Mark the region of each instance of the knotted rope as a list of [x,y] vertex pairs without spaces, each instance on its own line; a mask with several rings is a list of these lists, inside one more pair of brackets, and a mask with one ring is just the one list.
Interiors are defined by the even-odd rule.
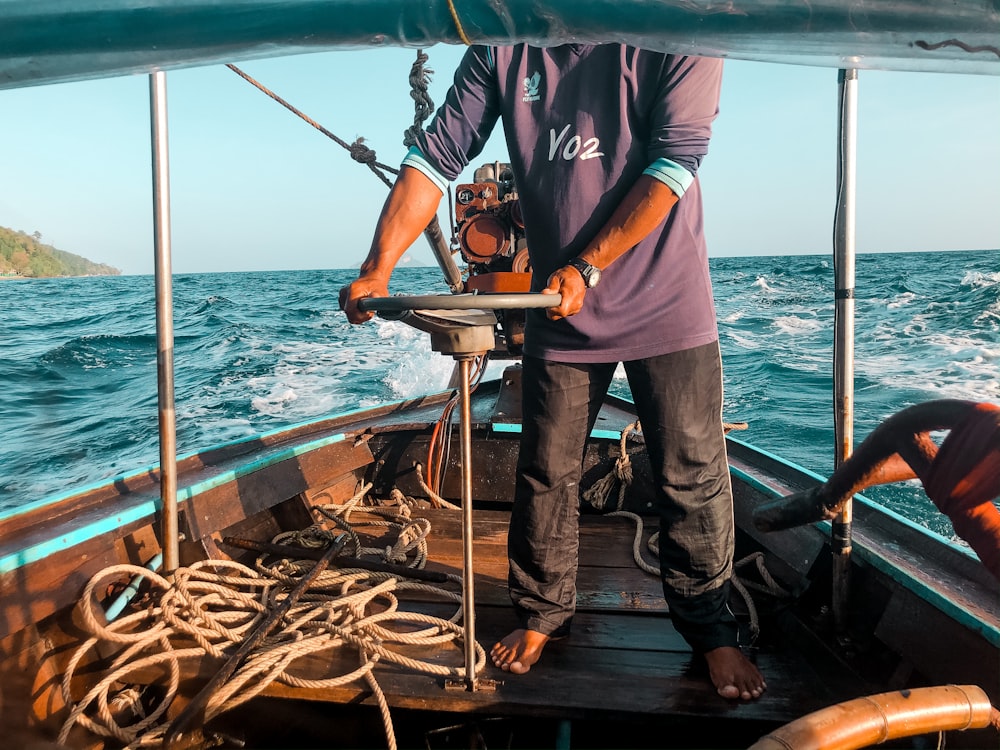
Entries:
[[348,151],[352,159],[367,166],[388,187],[392,188],[392,181],[385,176],[384,172],[388,172],[394,175],[398,175],[399,171],[391,166],[378,162],[375,152],[364,144],[364,138],[359,138],[350,144],[343,140],[236,66],[228,63],[227,67],[256,88],[318,130]]
[[424,66],[429,58],[422,50],[417,50],[417,57],[410,69],[409,80],[411,88],[410,95],[414,102],[415,114],[413,124],[404,131],[403,144],[408,147],[414,146],[423,128],[423,124],[434,110],[434,103],[429,94],[428,88],[434,71]]
[[631,484],[633,477],[631,462],[626,449],[626,444],[629,434],[640,431],[640,423],[636,421],[627,426],[622,430],[620,438],[620,450],[619,455],[611,472],[598,480],[583,493],[583,499],[597,510],[604,510],[614,486],[618,482],[619,490],[616,510],[620,511],[623,507],[626,489]]
[[[166,713],[179,689],[182,663],[210,657],[223,660],[240,645],[314,563],[306,560],[276,559],[262,553],[252,568],[230,561],[210,560],[175,571],[173,583],[145,568],[131,565],[112,566],[92,578],[79,605],[85,629],[92,636],[73,654],[64,677],[61,691],[71,710],[58,739],[64,744],[75,725],[135,748],[160,742],[167,727]],[[364,679],[372,691],[382,713],[389,749],[396,746],[388,705],[372,671],[377,663],[385,662],[436,676],[463,678],[464,664],[446,664],[439,658],[427,662],[408,657],[393,648],[398,645],[437,646],[463,640],[461,593],[391,574],[346,568],[325,570],[289,610],[281,625],[267,636],[209,702],[205,712],[206,721],[259,695],[274,681],[306,689],[326,689]],[[396,532],[395,542],[384,548],[363,547],[351,517],[372,485],[367,485],[345,505],[327,505],[317,509],[349,537],[355,556],[370,554],[389,562],[422,568],[427,559],[426,538],[431,528],[426,520],[409,518],[409,507],[387,508],[364,506],[365,525],[383,526]],[[109,580],[142,575],[149,583],[148,607],[106,625],[94,592],[103,591]],[[162,699],[149,711],[134,710],[128,721],[117,718],[111,706],[138,703],[132,690],[113,696],[114,687],[133,682],[129,676],[155,668],[166,673]],[[71,689],[75,673],[84,656],[109,642],[122,648],[100,680],[77,702]],[[339,650],[356,651],[358,667],[320,679],[308,679],[295,674],[295,665],[305,656]],[[446,619],[400,609],[400,597],[411,592],[423,598],[428,595],[456,605],[455,614]],[[274,541],[318,548],[337,533],[316,525],[302,531],[279,535]],[[476,671],[485,667],[485,651],[476,643]],[[448,580],[459,588],[461,577],[449,574]]]

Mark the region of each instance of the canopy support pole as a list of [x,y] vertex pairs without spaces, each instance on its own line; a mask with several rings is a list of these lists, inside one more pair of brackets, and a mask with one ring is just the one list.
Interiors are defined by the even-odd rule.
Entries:
[[476,673],[475,597],[475,583],[473,559],[472,458],[471,433],[471,378],[471,357],[462,357],[458,362],[460,373],[460,432],[462,471],[461,503],[462,507],[463,571],[463,623],[465,630],[464,651],[467,689],[475,691],[479,685]]
[[168,138],[166,91],[166,75],[162,70],[150,74],[150,105],[153,193],[153,211],[155,278],[160,469],[160,492],[162,508],[162,530],[163,568],[166,575],[172,575],[179,565],[179,533],[177,500],[176,421],[174,401],[174,344],[170,223]]
[[[854,384],[854,353],[856,193],[857,99],[858,73],[856,69],[841,69],[838,75],[839,101],[837,203],[834,228],[835,315],[834,324],[834,378],[835,468],[839,467],[853,452]],[[832,610],[837,631],[842,633],[846,626],[847,605],[850,593],[850,563],[852,543],[852,501],[848,500],[843,510],[832,522],[831,542],[833,564]]]

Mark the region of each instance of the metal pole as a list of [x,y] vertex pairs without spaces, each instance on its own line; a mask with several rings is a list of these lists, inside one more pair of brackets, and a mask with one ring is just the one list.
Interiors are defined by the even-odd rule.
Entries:
[[435,216],[423,231],[424,235],[428,242],[450,290],[454,293],[461,293],[464,288],[461,271],[458,269],[443,233],[437,216]]
[[[857,105],[858,72],[854,69],[839,70],[838,78],[839,100],[838,153],[838,196],[834,232],[835,299],[834,360],[835,468],[839,467],[853,452],[854,384],[854,353],[856,193]],[[835,625],[840,632],[846,625],[846,612],[850,589],[850,560],[852,541],[852,501],[848,500],[843,510],[832,523],[833,581],[832,603]]]
[[462,484],[461,494],[463,523],[463,615],[465,630],[465,649],[466,687],[470,690],[477,690],[477,681],[475,668],[476,656],[473,551],[472,469],[470,371],[471,358],[465,357],[459,360],[460,380],[460,429],[462,470],[461,474]]
[[179,565],[176,447],[176,418],[174,404],[173,356],[174,345],[170,227],[168,138],[165,72],[159,71],[150,74],[150,103],[152,158],[157,354],[157,366],[162,524],[163,567],[166,574],[171,575]]

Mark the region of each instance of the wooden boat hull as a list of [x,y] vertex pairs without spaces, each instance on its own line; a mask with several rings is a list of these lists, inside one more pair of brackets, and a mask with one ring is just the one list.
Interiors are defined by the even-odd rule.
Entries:
[[[528,678],[509,678],[488,666],[487,672],[504,682],[496,691],[448,691],[440,678],[393,668],[378,673],[391,708],[426,738],[460,718],[502,722],[513,717],[540,733],[566,721],[577,722],[576,744],[596,747],[613,741],[596,727],[630,727],[644,742],[658,740],[665,726],[699,727],[707,746],[746,744],[801,714],[872,692],[950,683],[979,685],[995,704],[1000,701],[1000,587],[971,554],[862,499],[856,505],[851,615],[845,631],[835,630],[828,606],[831,581],[827,526],[823,523],[767,534],[755,530],[749,518],[757,504],[819,484],[821,478],[732,438],[729,447],[738,529],[737,560],[761,559],[771,577],[791,596],[755,595],[761,633],[754,652],[772,687],[763,700],[733,706],[714,695],[688,648],[670,626],[657,577],[639,571],[632,559],[633,525],[626,519],[585,511],[582,526],[577,620],[573,638]],[[224,544],[227,535],[266,542],[280,532],[313,524],[316,506],[344,503],[367,481],[374,497],[387,497],[394,488],[413,498],[426,498],[416,466],[425,462],[432,428],[450,394],[440,394],[309,423],[182,457],[178,463],[183,566],[208,558],[252,560],[253,555]],[[58,686],[70,655],[83,638],[77,601],[93,575],[114,564],[152,565],[160,551],[158,475],[152,468],[0,517],[0,721],[5,732],[52,740],[68,715]],[[513,623],[506,592],[506,520],[519,435],[516,368],[499,381],[479,386],[472,404],[478,641],[487,647]],[[349,707],[374,701],[368,686],[360,683],[314,692],[275,683],[253,702],[225,719],[259,740],[264,730],[253,722],[261,701],[277,700],[288,722],[317,714],[316,705],[342,706],[329,713],[371,722],[373,714]],[[631,403],[609,397],[586,451],[584,488],[607,474],[620,452],[620,436],[634,419]],[[427,569],[461,573],[460,513],[416,508],[436,529]],[[635,473],[623,508],[649,520],[652,486],[639,437],[626,442]],[[197,690],[220,665],[207,657],[184,674],[187,692]],[[461,495],[456,447],[440,495],[455,503]],[[950,747],[983,741],[969,731],[948,739]],[[762,577],[748,565],[737,574],[759,584]],[[312,660],[301,668],[322,672],[329,660]],[[76,731],[71,747],[95,741]],[[378,746],[385,738],[368,733],[366,741]],[[745,622],[749,610],[734,602]]]

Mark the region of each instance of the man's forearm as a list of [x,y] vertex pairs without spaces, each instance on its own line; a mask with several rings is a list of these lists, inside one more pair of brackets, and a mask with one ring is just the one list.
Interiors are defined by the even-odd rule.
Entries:
[[370,250],[360,269],[361,276],[377,276],[387,281],[393,269],[407,249],[414,243],[434,217],[442,195],[433,182],[417,169],[404,166],[401,171],[384,205],[378,221]]
[[[641,175],[607,222],[579,257],[602,271],[649,235],[654,229],[662,223],[678,200],[677,195],[664,183],[648,175]],[[545,292],[561,293],[561,304],[547,310],[547,317],[556,320],[576,314],[582,307],[586,290],[582,275],[574,268],[564,267],[556,270],[549,278]]]
[[677,195],[664,183],[648,175],[641,175],[614,212],[612,216],[580,255],[587,262],[601,269],[605,268],[648,236],[668,215],[678,200]]

